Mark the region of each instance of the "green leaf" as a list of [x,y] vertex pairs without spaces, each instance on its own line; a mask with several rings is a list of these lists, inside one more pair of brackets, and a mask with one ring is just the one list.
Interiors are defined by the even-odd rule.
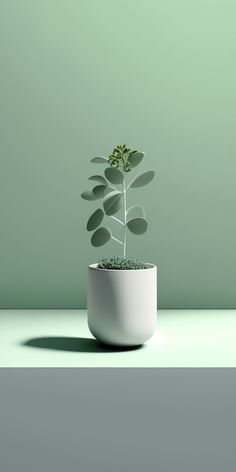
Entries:
[[104,196],[111,192],[118,190],[115,188],[116,187],[108,186],[104,192]]
[[100,227],[101,222],[102,222],[104,217],[104,213],[102,209],[97,209],[90,217],[87,223],[87,230],[90,231],[95,230],[99,225]]
[[112,191],[114,192],[110,192],[105,198],[103,204],[104,210],[107,215],[113,215],[119,211],[121,207],[122,201],[122,196],[123,196],[122,192],[116,191]]
[[148,225],[146,220],[143,218],[138,217],[130,219],[127,223],[127,226],[131,232],[137,235],[139,235],[145,233]]
[[99,247],[104,245],[110,240],[111,236],[111,232],[108,228],[104,227],[100,227],[102,228],[98,228],[93,234],[91,240],[91,244],[95,247]]
[[143,173],[134,178],[130,184],[129,183],[129,187],[134,188],[136,188],[144,186],[148,184],[153,179],[155,174],[154,170],[150,170]]
[[122,184],[124,179],[124,177],[121,171],[118,169],[114,167],[109,167],[105,169],[105,173],[104,171],[106,177],[109,181],[110,182],[114,184]]
[[90,177],[89,176],[89,180],[91,180],[96,181],[103,185],[107,185],[107,183],[106,179],[102,176],[98,175],[94,175]]
[[135,152],[131,154],[130,154],[127,159],[131,167],[132,168],[133,168],[139,165],[142,160],[144,156],[144,153],[142,152]]
[[107,186],[105,185],[97,185],[99,186],[95,186],[92,191],[98,199],[99,198],[103,198],[104,196],[104,192],[107,188]]
[[98,156],[93,158],[92,157],[91,162],[96,163],[108,164],[107,163],[108,159],[104,157],[100,156]]
[[92,200],[96,200],[98,197],[92,192],[94,191],[89,190],[87,191],[85,191],[81,193],[81,196],[83,199],[91,201]]
[[127,216],[128,220],[129,220],[135,217],[145,217],[145,215],[144,208],[142,206],[138,206],[134,205],[136,206],[131,206],[127,211]]

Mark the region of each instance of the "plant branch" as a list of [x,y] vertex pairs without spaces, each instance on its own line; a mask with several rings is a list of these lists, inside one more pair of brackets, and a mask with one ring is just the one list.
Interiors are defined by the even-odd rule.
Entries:
[[122,245],[123,245],[122,241],[121,241],[113,236],[111,236],[111,240],[112,239]]
[[110,217],[118,222],[122,225],[124,225],[124,223],[119,219],[111,215],[110,216]]

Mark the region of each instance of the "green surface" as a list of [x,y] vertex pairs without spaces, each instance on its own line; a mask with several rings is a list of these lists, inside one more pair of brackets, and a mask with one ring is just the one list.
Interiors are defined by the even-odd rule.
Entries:
[[0,367],[236,367],[236,310],[191,310],[162,310],[158,312],[157,327],[156,333],[142,348],[130,350],[119,350],[107,349],[97,342],[90,333],[87,326],[86,312],[75,310],[12,310],[1,310],[0,315],[1,336],[0,351]]
[[[89,211],[88,203],[79,198],[86,185],[86,178],[102,168],[88,162],[91,156],[110,152],[116,144],[124,142],[146,152],[147,161],[140,165],[140,171],[153,167],[157,172],[157,179],[146,188],[130,193],[129,204],[144,204],[150,224],[148,233],[142,237],[128,236],[128,256],[155,263],[159,266],[158,285],[158,307],[227,308],[236,306],[235,278],[236,258],[235,177],[236,173],[235,144],[235,93],[236,71],[235,53],[236,31],[236,4],[231,0],[170,0],[164,1],[108,0],[90,1],[80,0],[1,0],[0,5],[0,48],[1,66],[0,89],[1,138],[0,145],[0,307],[5,308],[80,308],[86,305],[86,267],[101,257],[120,255],[120,247],[113,241],[101,249],[91,248],[86,228]],[[95,205],[91,201],[91,212]]]

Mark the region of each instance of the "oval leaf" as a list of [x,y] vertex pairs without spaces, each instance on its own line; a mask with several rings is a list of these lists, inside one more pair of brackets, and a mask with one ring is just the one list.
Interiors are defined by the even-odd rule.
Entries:
[[81,197],[86,200],[96,200],[98,197],[92,192],[94,191],[89,190],[87,191],[85,191],[81,193]]
[[99,198],[103,198],[104,196],[104,192],[107,188],[107,186],[105,185],[97,185],[99,186],[95,186],[92,191],[98,199]]
[[150,170],[143,173],[134,178],[132,182],[131,182],[129,186],[132,188],[136,188],[144,186],[148,184],[153,179],[155,174],[154,170]]
[[93,234],[91,240],[91,244],[95,247],[99,247],[104,245],[109,241],[111,237],[111,233],[109,229],[105,227],[100,227],[102,228],[98,228]]
[[100,156],[98,156],[93,158],[92,157],[91,162],[96,163],[100,163],[107,164],[108,160],[107,158]]
[[107,167],[109,168],[105,169],[105,173],[104,171],[106,177],[109,181],[110,182],[114,184],[122,184],[124,179],[124,177],[121,171],[118,169],[114,167]]
[[132,168],[137,167],[135,166],[139,165],[142,160],[144,156],[144,153],[142,152],[135,152],[128,156],[128,159],[127,159],[131,167]]
[[118,191],[113,191],[115,192],[110,192],[105,198],[103,204],[104,210],[107,215],[113,215],[119,211],[121,207],[122,199],[122,193]]
[[97,209],[90,217],[87,223],[87,230],[90,231],[95,230],[99,225],[100,227],[101,222],[102,222],[104,217],[104,213],[102,209]]
[[90,177],[89,176],[89,180],[91,180],[96,181],[103,185],[107,185],[107,183],[106,179],[102,176],[98,175],[94,175]]
[[143,218],[138,217],[130,219],[127,223],[127,226],[131,232],[137,235],[139,235],[145,233],[148,225],[146,220]]
[[144,208],[141,206],[135,206],[137,205],[130,207],[127,211],[127,216],[128,220],[129,220],[136,217],[145,217],[145,215]]

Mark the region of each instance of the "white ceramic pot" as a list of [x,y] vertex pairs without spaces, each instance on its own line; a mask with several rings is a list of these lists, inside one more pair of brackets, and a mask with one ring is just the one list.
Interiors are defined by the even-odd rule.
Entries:
[[147,264],[148,269],[130,270],[116,270],[98,269],[96,264],[91,264],[88,270],[88,294],[87,298],[88,308],[88,325],[91,332],[98,340],[104,343],[116,346],[133,346],[142,344],[150,338],[153,334],[156,326],[157,306],[157,269],[155,265]]

